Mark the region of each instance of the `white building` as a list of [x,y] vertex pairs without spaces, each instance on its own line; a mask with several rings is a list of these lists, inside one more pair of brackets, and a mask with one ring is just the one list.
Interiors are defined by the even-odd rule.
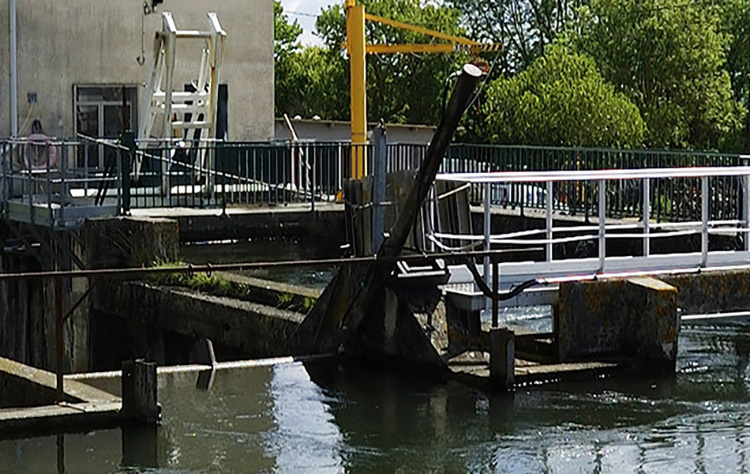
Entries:
[[[228,138],[235,140],[266,140],[274,136],[273,19],[273,4],[271,0],[223,0],[219,2],[192,0],[165,0],[152,14],[144,15],[144,6],[150,6],[150,0],[16,0],[17,85],[18,136],[28,135],[32,121],[38,117],[49,135],[67,137],[80,133],[115,138],[128,120],[132,129],[137,131],[137,119],[152,54],[154,35],[162,29],[161,11],[171,11],[180,30],[207,30],[206,12],[215,11],[227,36],[220,82],[228,86]],[[11,136],[10,84],[11,80],[10,23],[11,0],[0,0],[0,63],[4,72],[0,82],[0,137]],[[189,75],[197,71],[201,44],[186,48],[178,47],[174,90],[180,90],[196,78]]]

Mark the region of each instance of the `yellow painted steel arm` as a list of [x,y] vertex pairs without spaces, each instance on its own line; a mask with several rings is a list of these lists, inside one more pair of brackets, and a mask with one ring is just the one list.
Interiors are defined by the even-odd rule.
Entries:
[[398,28],[407,30],[450,41],[460,44],[473,45],[479,44],[478,42],[461,37],[450,35],[425,28],[389,19],[366,13],[364,19]]

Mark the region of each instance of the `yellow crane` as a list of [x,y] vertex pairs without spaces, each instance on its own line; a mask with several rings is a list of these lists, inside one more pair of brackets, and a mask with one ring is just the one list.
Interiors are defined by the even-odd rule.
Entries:
[[[366,161],[367,127],[366,102],[366,62],[365,58],[367,54],[426,53],[451,53],[461,51],[468,51],[475,55],[483,51],[501,51],[501,45],[493,44],[484,44],[465,38],[447,34],[366,13],[364,5],[357,5],[355,0],[345,0],[347,35],[347,50],[350,62],[351,132],[352,151],[350,178],[360,179],[367,174]],[[365,36],[365,20],[420,33],[431,37],[450,41],[450,43],[434,44],[389,44],[381,45],[367,44]]]

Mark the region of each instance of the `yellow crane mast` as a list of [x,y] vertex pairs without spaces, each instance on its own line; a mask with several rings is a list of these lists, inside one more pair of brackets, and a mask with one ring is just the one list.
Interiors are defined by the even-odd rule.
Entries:
[[[483,51],[501,51],[501,45],[493,44],[484,44],[462,37],[451,35],[366,13],[364,5],[357,5],[355,0],[346,0],[347,50],[350,64],[351,130],[352,149],[350,178],[360,179],[367,174],[366,161],[367,126],[366,99],[366,54],[426,53],[451,53],[461,51],[468,51],[475,55]],[[365,36],[365,20],[367,20],[419,33],[451,42],[439,44],[389,44],[381,45],[367,44]]]

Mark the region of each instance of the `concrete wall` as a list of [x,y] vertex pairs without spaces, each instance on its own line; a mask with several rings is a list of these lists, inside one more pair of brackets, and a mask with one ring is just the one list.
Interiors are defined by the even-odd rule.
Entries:
[[[145,16],[146,61],[142,66],[135,60],[141,53],[142,0],[26,0],[18,2],[18,76],[19,128],[29,118],[21,134],[28,133],[31,121],[40,117],[49,135],[72,136],[75,130],[74,99],[74,85],[143,85],[147,79],[154,34],[161,29],[161,11],[173,12],[178,29],[207,29],[206,11],[215,11],[228,35],[220,81],[229,86],[229,136],[233,139],[267,139],[273,137],[273,13],[271,0],[224,0],[220,2],[208,2],[197,0],[166,0],[157,13]],[[9,0],[1,0],[0,5],[0,62],[4,77],[0,81],[0,136],[8,136],[10,132],[9,89]],[[192,44],[189,52],[179,49],[175,83],[178,87],[194,78],[201,45],[199,41]],[[37,102],[31,111],[27,98],[27,92],[37,92]],[[139,109],[144,87],[139,87]]]

